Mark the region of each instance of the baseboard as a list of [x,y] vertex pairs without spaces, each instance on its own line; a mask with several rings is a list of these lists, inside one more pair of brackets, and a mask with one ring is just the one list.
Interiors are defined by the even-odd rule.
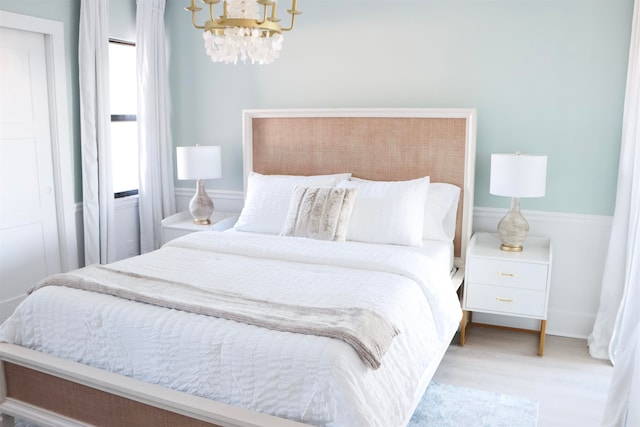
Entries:
[[548,322],[547,333],[551,335],[582,339],[586,340],[591,333],[596,316],[596,313],[573,312],[565,310],[550,309],[548,313]]
[[[591,331],[595,319],[595,315],[551,309],[548,312],[546,335],[549,335],[581,339],[586,340]],[[539,329],[540,325],[540,321],[535,319],[522,318],[483,313],[474,313],[473,318],[474,322],[524,329]]]

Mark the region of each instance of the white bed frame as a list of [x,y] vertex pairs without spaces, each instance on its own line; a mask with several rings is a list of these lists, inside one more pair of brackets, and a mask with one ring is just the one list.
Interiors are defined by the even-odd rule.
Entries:
[[[7,343],[0,343],[0,410],[2,427],[13,426],[13,416],[46,426],[80,426],[89,425],[72,418],[74,412],[58,408],[52,408],[41,400],[55,402],[68,400],[67,405],[73,408],[81,395],[96,393],[107,396],[104,401],[97,401],[96,408],[116,399],[121,399],[130,410],[158,411],[162,414],[168,413],[181,417],[180,424],[197,426],[210,425],[246,427],[268,426],[295,427],[303,424],[235,407],[137,380]],[[458,219],[458,226],[461,230],[457,257],[455,263],[459,270],[454,279],[458,285],[462,281],[466,248],[471,234],[475,164],[476,112],[471,109],[352,109],[346,110],[311,109],[307,110],[255,110],[245,111],[243,116],[244,164],[245,177],[254,167],[254,119],[307,118],[450,118],[463,119],[466,124],[464,139],[464,175],[462,205],[462,214]],[[421,379],[421,385],[413,397],[416,406],[439,364],[434,363]],[[438,362],[444,356],[445,348],[439,356]]]

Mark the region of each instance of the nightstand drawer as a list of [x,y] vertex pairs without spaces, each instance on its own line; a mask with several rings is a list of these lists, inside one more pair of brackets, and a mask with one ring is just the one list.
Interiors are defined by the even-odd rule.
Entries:
[[545,291],[547,286],[548,266],[544,264],[539,264],[475,258],[470,258],[467,276],[467,281],[490,285],[495,285],[525,289]]
[[491,311],[501,313],[542,318],[545,314],[546,292],[524,289],[519,289],[508,287],[495,286],[473,283],[469,283],[466,289],[466,310]]

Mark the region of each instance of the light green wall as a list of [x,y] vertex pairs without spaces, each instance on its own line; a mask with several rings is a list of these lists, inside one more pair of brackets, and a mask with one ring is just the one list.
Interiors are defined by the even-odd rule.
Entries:
[[476,206],[507,207],[508,200],[488,194],[490,153],[499,152],[520,152],[549,155],[547,195],[543,198],[522,200],[523,209],[609,215],[613,213],[620,141],[622,114],[633,4],[632,0],[589,1],[581,0],[366,1],[300,0],[299,6],[303,11],[293,32],[286,35],[282,57],[268,66],[212,64],[205,55],[200,31],[191,28],[189,14],[183,10],[187,1],[169,1],[165,17],[170,46],[170,73],[173,111],[172,122],[175,145],[218,144],[223,146],[224,178],[207,184],[208,188],[242,190],[241,137],[241,110],[247,108],[326,107],[470,107],[478,109]]
[[[299,7],[303,10],[294,32],[287,34],[281,58],[269,66],[212,64],[203,51],[201,33],[191,28],[185,0],[167,1],[166,18],[169,47],[174,145],[219,144],[224,148],[224,178],[207,184],[210,189],[242,190],[241,110],[247,108],[326,107],[472,107],[478,110],[476,206],[505,207],[508,201],[488,194],[489,158],[492,152],[522,152],[549,155],[548,188],[545,198],[522,200],[523,209],[609,215],[613,213],[633,0],[426,0],[384,1],[300,0]],[[71,132],[75,149],[76,201],[81,200],[77,53],[80,0],[0,0],[0,9],[64,22],[71,120]],[[111,0],[111,36],[129,39],[135,37],[134,0]]]
[[109,34],[111,38],[114,38],[127,41],[135,42],[136,38],[136,0],[109,0]]

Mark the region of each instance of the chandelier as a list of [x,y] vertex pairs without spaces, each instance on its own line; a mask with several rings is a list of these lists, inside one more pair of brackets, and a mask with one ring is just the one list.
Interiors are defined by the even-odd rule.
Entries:
[[[196,14],[203,9],[197,6],[195,0],[191,0],[190,6],[184,9],[192,12],[192,23],[195,28],[204,30],[203,37],[206,51],[213,62],[236,63],[239,59],[245,62],[250,59],[252,63],[267,64],[272,62],[277,58],[282,47],[283,39],[282,32],[293,30],[295,16],[303,13],[297,9],[297,0],[292,0],[291,9],[285,10],[291,17],[291,25],[287,28],[282,28],[279,23],[281,19],[276,16],[277,9],[276,0],[201,0],[209,6],[209,19],[202,25],[196,25]],[[222,15],[216,16],[214,11],[215,5],[222,2]]]

